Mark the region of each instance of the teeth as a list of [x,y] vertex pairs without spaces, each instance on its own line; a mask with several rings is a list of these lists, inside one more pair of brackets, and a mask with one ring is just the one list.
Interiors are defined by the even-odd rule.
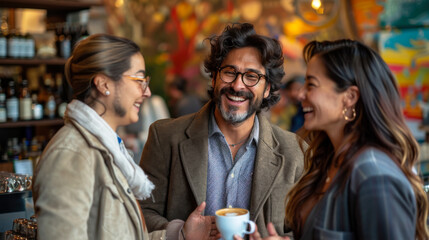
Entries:
[[137,103],[136,103],[133,105],[139,108],[141,104]]
[[303,110],[303,112],[309,112],[313,111],[313,108],[311,107],[304,107]]
[[228,98],[234,101],[245,101],[245,98],[241,97],[228,95]]

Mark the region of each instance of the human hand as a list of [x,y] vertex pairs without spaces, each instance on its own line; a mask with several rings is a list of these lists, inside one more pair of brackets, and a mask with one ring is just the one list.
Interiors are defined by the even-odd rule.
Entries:
[[[255,231],[254,233],[249,235],[250,236],[250,240],[290,240],[290,238],[286,236],[287,237],[283,237],[279,236],[278,235],[273,224],[272,223],[268,223],[267,226],[267,228],[269,235],[270,236],[263,239],[262,239],[258,230],[256,226]],[[243,240],[240,236],[236,235],[234,235],[234,240]]]
[[183,230],[186,240],[206,240],[204,239],[215,240],[220,238],[220,234],[216,227],[215,220],[215,216],[205,216],[201,215],[204,209],[205,209],[206,203],[202,202],[189,216],[184,225]]

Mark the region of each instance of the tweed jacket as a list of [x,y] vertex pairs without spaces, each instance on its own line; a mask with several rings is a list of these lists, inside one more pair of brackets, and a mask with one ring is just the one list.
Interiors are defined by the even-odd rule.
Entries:
[[349,240],[356,239],[374,240],[385,239],[394,240],[415,239],[417,208],[414,192],[410,183],[398,166],[383,152],[374,148],[369,148],[358,155],[350,176],[343,190],[337,195],[338,184],[333,183],[324,196],[315,206],[308,217],[303,229],[301,240],[326,239]]
[[66,120],[66,124],[56,134],[45,149],[37,166],[33,191],[38,224],[38,238],[43,240],[58,239],[66,240],[70,239],[104,239],[160,239],[165,236],[165,232],[156,232],[149,235],[144,224],[139,206],[124,176],[114,163],[112,155],[97,138],[73,120]]
[[[213,109],[214,104],[209,101],[199,112],[174,119],[159,120],[150,127],[148,140],[144,148],[140,164],[156,186],[153,195],[154,199],[142,201],[141,204],[149,230],[156,230],[165,229],[169,221],[176,219],[186,220],[190,213],[202,202],[206,200],[208,157],[208,131],[209,117]],[[267,236],[266,223],[273,222],[279,234],[284,236],[285,232],[284,221],[285,197],[287,193],[303,173],[303,153],[299,145],[295,134],[282,130],[278,127],[270,124],[262,115],[258,115],[260,132],[255,161],[250,202],[250,218],[255,221],[262,236]]]

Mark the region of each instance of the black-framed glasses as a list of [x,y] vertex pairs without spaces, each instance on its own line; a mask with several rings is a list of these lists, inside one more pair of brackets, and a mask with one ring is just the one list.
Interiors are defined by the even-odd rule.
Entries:
[[248,87],[252,87],[258,84],[258,83],[263,76],[266,80],[266,76],[264,75],[250,70],[243,73],[242,72],[238,72],[234,67],[229,66],[226,66],[219,68],[219,75],[221,80],[226,83],[230,83],[234,82],[237,78],[240,73],[241,75],[241,79],[244,84]]
[[122,75],[125,77],[129,78],[130,80],[137,81],[141,86],[144,93],[149,85],[150,81],[150,76],[142,77],[144,76],[128,75]]

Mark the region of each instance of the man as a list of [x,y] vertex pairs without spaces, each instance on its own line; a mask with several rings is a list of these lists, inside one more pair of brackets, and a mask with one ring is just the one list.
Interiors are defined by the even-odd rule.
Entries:
[[[204,215],[213,215],[217,209],[228,207],[237,207],[249,209],[251,219],[255,221],[261,234],[267,236],[266,224],[272,221],[280,235],[285,235],[284,219],[285,197],[287,192],[300,177],[303,170],[303,154],[295,135],[270,124],[260,113],[261,108],[268,108],[278,101],[279,96],[274,93],[279,87],[281,79],[284,75],[282,50],[278,41],[264,36],[257,35],[252,25],[247,23],[228,26],[221,35],[210,38],[211,53],[205,61],[205,68],[212,76],[212,87],[209,91],[212,99],[199,112],[175,119],[161,120],[151,126],[148,140],[142,154],[141,166],[156,186],[153,192],[153,199],[141,203],[149,231],[172,227],[174,219],[186,220],[187,216],[204,200],[207,204]],[[213,232],[210,239],[214,239]]]

